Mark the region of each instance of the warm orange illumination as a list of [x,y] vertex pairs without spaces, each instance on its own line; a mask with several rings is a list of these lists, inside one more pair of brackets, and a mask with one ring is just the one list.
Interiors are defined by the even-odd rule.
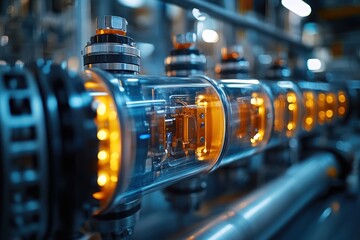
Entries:
[[241,97],[237,98],[239,119],[239,127],[237,133],[238,138],[245,142],[250,142],[252,146],[255,146],[262,142],[264,137],[265,132],[266,116],[266,111],[264,99],[259,93],[253,93],[251,97]]
[[126,35],[126,32],[123,31],[118,29],[97,29],[96,31],[96,35],[109,34],[116,34],[124,36]]
[[106,105],[102,103],[100,103],[97,107],[97,114],[98,116],[102,116],[106,114],[107,108],[106,110]]
[[339,117],[344,117],[347,111],[348,105],[347,98],[344,91],[339,91],[338,94],[338,111]]
[[98,154],[98,159],[102,162],[106,161],[108,158],[108,152],[103,150],[101,151],[99,151]]
[[96,122],[98,128],[97,137],[99,140],[99,150],[97,155],[98,159],[98,171],[97,184],[99,185],[100,191],[93,194],[94,198],[101,201],[100,204],[104,206],[112,195],[117,185],[120,160],[121,146],[121,135],[120,126],[114,101],[105,87],[95,82],[87,82],[85,86],[89,92],[102,93],[100,94],[93,94],[97,114],[95,122]]
[[288,120],[286,135],[287,137],[291,137],[295,135],[297,128],[298,124],[299,108],[296,93],[294,92],[291,92],[287,93],[287,101],[289,113]]
[[251,130],[250,135],[251,136],[250,141],[252,144],[252,146],[255,146],[262,142],[266,131],[267,115],[264,98],[262,94],[256,93],[252,93],[251,100],[250,99],[251,107],[251,112],[250,110],[251,115],[249,116],[251,120],[251,125],[249,126],[250,130]]
[[105,140],[107,139],[109,134],[108,131],[109,130],[104,129],[100,129],[97,134],[97,138],[100,140]]
[[275,132],[281,133],[285,133],[286,137],[293,137],[296,132],[298,124],[298,114],[299,108],[296,93],[291,91],[286,94],[279,94],[276,98],[274,102],[274,109],[275,113],[274,124],[274,128]]
[[326,122],[326,113],[325,115],[326,108],[326,104],[325,100],[326,98],[324,93],[320,93],[318,96],[317,104],[318,112],[318,122],[321,126],[322,125]]
[[338,98],[340,103],[344,103],[346,100],[346,99],[345,95],[341,92],[339,92],[339,94]]
[[333,99],[332,95],[327,95],[326,98],[326,102],[329,104],[333,103],[334,99]]
[[102,187],[106,185],[109,179],[109,176],[105,173],[99,173],[97,181],[98,185]]
[[345,108],[343,107],[339,107],[338,111],[339,115],[344,115],[345,113]]
[[222,59],[225,60],[237,59],[240,58],[240,53],[238,51],[234,49],[222,48],[221,51]]
[[327,93],[326,94],[326,100],[325,109],[326,121],[329,122],[333,121],[336,116],[335,115],[338,111],[337,112],[338,106],[337,108],[338,103],[338,99],[334,93],[329,92]]
[[326,117],[331,118],[333,117],[333,111],[331,110],[327,110],[326,113]]
[[276,98],[274,102],[274,128],[275,132],[283,132],[283,131],[285,127],[285,115],[286,99],[284,94],[279,94]]
[[308,116],[305,120],[306,125],[312,125],[313,121],[313,118],[309,117]]
[[188,49],[194,46],[196,44],[194,43],[179,43],[175,42],[174,44],[174,48],[177,49]]
[[332,178],[333,178],[337,177],[338,173],[336,168],[334,167],[329,167],[327,170],[327,175]]
[[311,131],[314,127],[315,125],[315,121],[317,117],[316,115],[315,96],[315,95],[313,92],[309,91],[304,91],[303,95],[303,99],[304,109],[305,110],[304,115],[302,122],[302,125],[303,129],[307,131]]
[[217,159],[220,154],[222,148],[223,140],[225,136],[225,113],[220,100],[219,96],[214,93],[209,93],[197,95],[196,100],[196,117],[195,119],[197,128],[196,135],[197,142],[196,143],[196,155],[198,160],[204,160]]

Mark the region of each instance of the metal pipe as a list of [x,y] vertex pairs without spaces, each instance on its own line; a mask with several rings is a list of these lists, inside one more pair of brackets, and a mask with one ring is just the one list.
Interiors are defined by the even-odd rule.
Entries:
[[305,205],[329,187],[331,183],[331,177],[335,177],[331,173],[338,172],[339,168],[334,155],[327,153],[317,153],[303,162],[288,169],[285,174],[272,182],[259,189],[245,198],[238,201],[233,204],[225,211],[202,223],[195,230],[180,237],[182,239],[267,239],[277,231]]
[[242,16],[232,11],[227,10],[219,6],[214,4],[207,1],[199,0],[161,0],[164,2],[174,4],[187,9],[197,8],[200,10],[205,12],[214,17],[227,22],[231,23],[236,26],[251,29],[257,31],[257,32],[273,38],[280,41],[285,42],[293,46],[302,49],[300,50],[311,51],[312,49],[311,47],[302,43],[300,39],[296,39],[287,34],[283,31],[269,24],[259,20],[253,18]]

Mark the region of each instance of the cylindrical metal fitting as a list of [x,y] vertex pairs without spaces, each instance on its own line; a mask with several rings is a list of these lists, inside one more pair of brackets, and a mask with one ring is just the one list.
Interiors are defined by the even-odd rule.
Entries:
[[187,32],[183,34],[179,34],[173,37],[174,50],[171,51],[169,56],[165,60],[165,71],[168,76],[188,76],[194,74],[203,74],[205,70],[206,66],[206,58],[199,50],[195,48],[196,40],[196,34],[192,32]]
[[174,45],[179,44],[184,44],[188,43],[191,44],[195,44],[196,42],[196,34],[193,32],[186,32],[188,33],[179,34],[175,35],[173,39],[174,43]]
[[127,32],[127,27],[128,23],[125,19],[121,17],[108,15],[103,15],[105,16],[101,16],[97,17],[97,25],[96,29],[111,29],[120,30],[124,32]]
[[84,68],[88,69],[95,67],[109,71],[113,71],[118,73],[137,74],[140,72],[140,52],[136,47],[136,45],[132,38],[126,36],[127,26],[127,20],[121,17],[108,15],[97,17],[97,26],[96,35],[91,37],[90,41],[87,44],[82,52],[84,61]]
[[217,64],[216,63],[215,71],[219,78],[231,78],[248,79],[249,77],[249,70],[250,66],[249,61],[245,58],[243,56],[243,47],[240,45],[234,45],[227,48],[222,48],[221,52],[222,56],[221,62]]

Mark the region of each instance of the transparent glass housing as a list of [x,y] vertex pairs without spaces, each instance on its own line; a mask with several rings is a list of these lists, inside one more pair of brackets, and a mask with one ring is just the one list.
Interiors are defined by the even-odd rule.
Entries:
[[227,101],[227,107],[229,110],[229,120],[227,142],[228,140],[228,147],[221,162],[221,166],[248,156],[260,151],[265,147],[269,140],[272,129],[273,119],[273,113],[271,105],[271,99],[269,98],[269,94],[264,87],[260,84],[258,80],[250,80],[224,79],[217,82],[220,89],[225,93]]
[[271,140],[270,145],[276,144],[298,135],[301,129],[301,120],[302,110],[301,101],[302,97],[299,89],[293,82],[287,81],[279,81],[275,82],[269,81],[263,81],[270,89],[273,100],[274,116],[273,135]]
[[98,137],[100,141],[98,175],[99,192],[94,194],[94,198],[100,200],[103,212],[128,198],[165,184],[168,184],[199,173],[209,171],[218,163],[224,145],[226,126],[226,118],[223,101],[211,82],[202,78],[167,78],[130,75],[115,75],[99,70],[87,70],[85,87],[94,98],[94,107],[97,113]]

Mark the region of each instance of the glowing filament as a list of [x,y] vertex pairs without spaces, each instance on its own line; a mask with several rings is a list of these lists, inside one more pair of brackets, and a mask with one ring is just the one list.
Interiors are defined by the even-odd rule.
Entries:
[[97,138],[100,140],[104,140],[107,139],[109,134],[107,130],[103,129],[100,129],[97,134]]
[[102,116],[106,114],[107,108],[106,110],[106,105],[104,103],[100,103],[98,106],[96,112],[97,110],[97,115],[100,116]]
[[108,153],[106,151],[102,150],[103,151],[99,151],[98,154],[98,158],[100,161],[104,161],[107,160],[108,156]]
[[327,110],[326,112],[326,116],[329,118],[333,117],[333,111],[331,110]]
[[99,186],[103,186],[107,184],[109,178],[107,174],[105,173],[101,173],[98,175],[97,182]]

